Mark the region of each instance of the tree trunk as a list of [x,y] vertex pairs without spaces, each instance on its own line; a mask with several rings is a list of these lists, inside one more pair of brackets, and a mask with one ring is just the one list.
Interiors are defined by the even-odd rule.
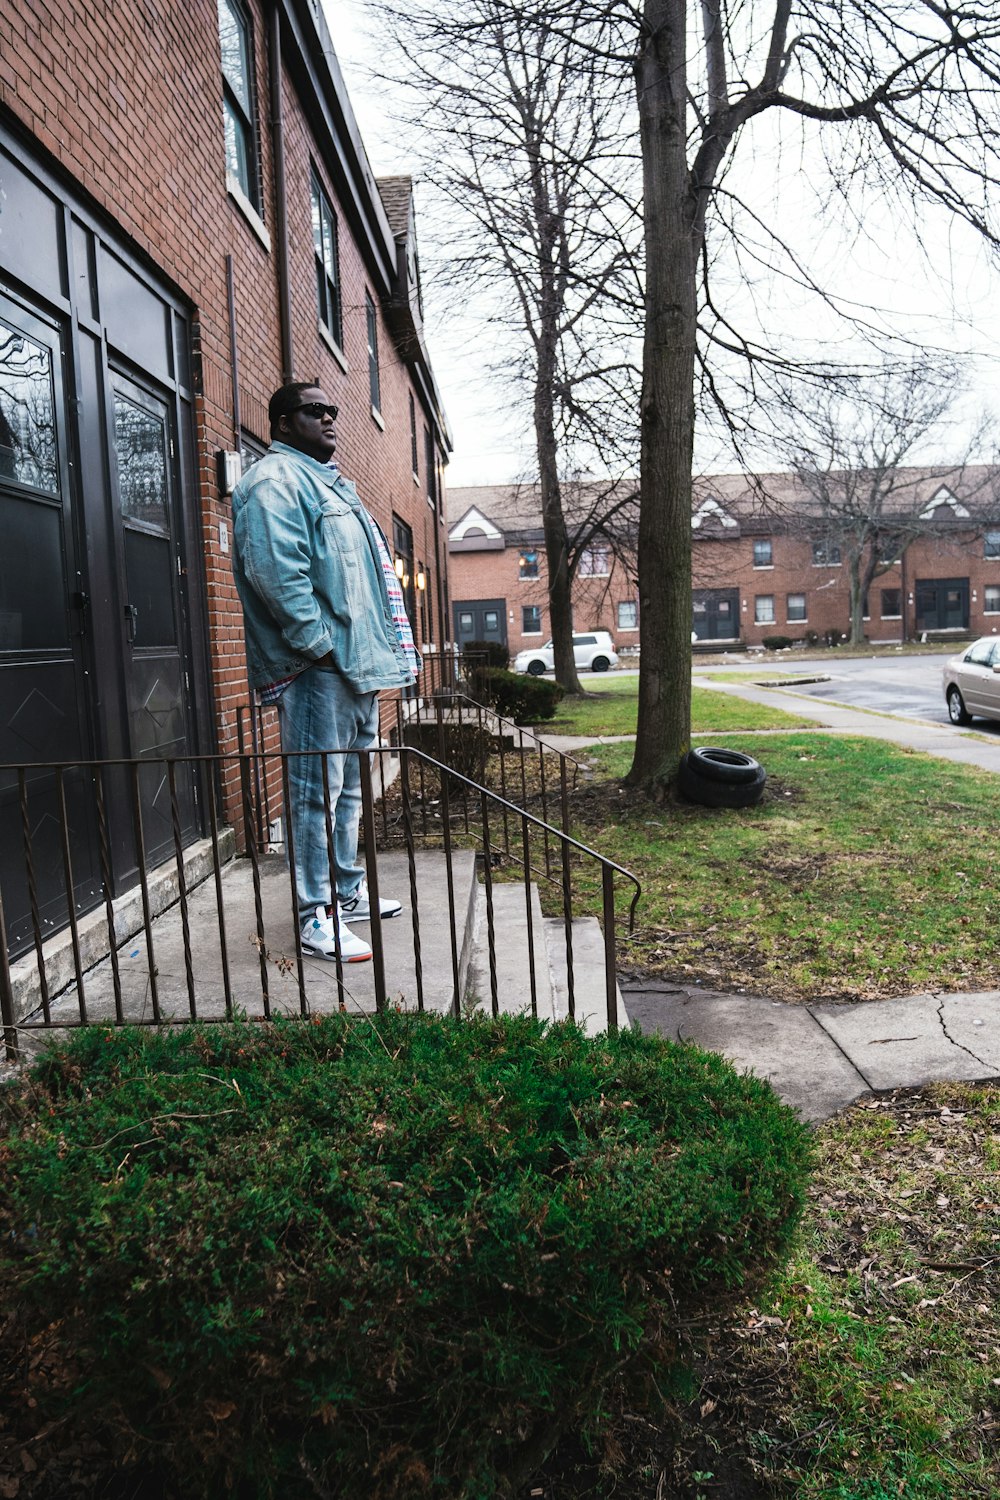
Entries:
[[849,604],[850,612],[849,643],[854,646],[864,645],[864,600],[867,589],[866,581],[862,575],[862,555],[851,552],[849,556]]
[[562,503],[557,456],[558,450],[554,413],[554,385],[556,373],[556,301],[547,284],[543,289],[542,333],[539,342],[534,404],[534,418],[540,494],[548,574],[548,592],[555,678],[568,694],[580,694],[582,690],[576,670],[572,639],[573,629],[568,537]]
[[641,506],[638,541],[641,647],[637,741],[628,783],[656,791],[674,778],[690,740],[691,643],[691,480],[694,418],[693,391],[695,365],[697,233],[686,156],[686,71],[685,0],[646,0],[635,71],[643,165],[646,269],[646,295],[641,416]]

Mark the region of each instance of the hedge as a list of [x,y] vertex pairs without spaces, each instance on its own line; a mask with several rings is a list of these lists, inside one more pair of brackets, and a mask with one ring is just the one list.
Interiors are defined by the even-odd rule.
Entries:
[[469,674],[470,690],[473,696],[490,705],[499,715],[512,719],[516,724],[529,723],[552,718],[564,695],[564,689],[557,683],[529,674],[521,674],[493,667],[478,667]]
[[808,1151],[804,1130],[763,1081],[739,1076],[719,1057],[630,1031],[592,1041],[570,1024],[548,1027],[525,1018],[454,1020],[393,1012],[372,1019],[344,1017],[174,1030],[87,1030],[45,1058],[25,1083],[0,1097],[0,1165],[8,1190],[0,1215],[0,1286],[7,1309],[19,1305],[28,1337],[47,1327],[81,1377],[65,1404],[39,1386],[39,1421],[58,1420],[109,1442],[121,1463],[167,1476],[177,1496],[299,1499],[325,1493],[376,1500],[425,1495],[471,1500],[513,1493],[568,1424],[592,1429],[614,1384],[638,1400],[676,1391],[684,1377],[679,1325],[708,1306],[717,1311],[755,1286],[785,1249],[803,1197]]

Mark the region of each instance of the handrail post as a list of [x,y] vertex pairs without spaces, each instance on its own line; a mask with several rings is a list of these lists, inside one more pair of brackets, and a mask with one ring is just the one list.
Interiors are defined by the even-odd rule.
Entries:
[[0,1020],[2,1020],[5,1051],[8,1062],[17,1062],[19,1054],[13,991],[8,952],[7,935],[2,893],[0,891]]
[[618,1030],[615,909],[614,898],[614,875],[610,866],[604,862],[602,866],[602,883],[604,926],[605,976],[607,1003],[607,1020],[608,1032],[612,1034]]
[[376,1008],[379,1013],[384,1011],[387,998],[377,870],[374,802],[369,751],[363,750],[353,752],[359,759],[367,879],[371,914],[371,941],[373,957]]

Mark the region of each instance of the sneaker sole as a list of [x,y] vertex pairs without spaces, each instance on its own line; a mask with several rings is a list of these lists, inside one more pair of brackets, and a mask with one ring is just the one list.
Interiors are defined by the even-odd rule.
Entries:
[[[352,915],[340,910],[340,917],[343,922],[350,924],[353,922],[370,922],[372,917],[370,912],[363,915]],[[401,915],[402,915],[402,907],[391,912],[383,913],[381,917],[382,921],[390,920]]]
[[[313,957],[324,961],[335,962],[336,957],[335,953],[327,953],[302,944],[302,952],[304,956]],[[348,957],[342,954],[340,959],[344,963],[357,963],[369,961],[373,958],[373,952],[367,954]]]

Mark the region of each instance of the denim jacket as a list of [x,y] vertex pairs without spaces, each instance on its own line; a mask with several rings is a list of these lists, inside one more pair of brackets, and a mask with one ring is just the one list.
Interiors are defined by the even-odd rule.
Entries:
[[258,688],[307,668],[330,652],[335,670],[360,694],[410,684],[412,676],[393,623],[390,601],[372,527],[353,484],[336,471],[283,443],[275,442],[238,484],[233,494],[233,572],[244,613],[250,683]]

